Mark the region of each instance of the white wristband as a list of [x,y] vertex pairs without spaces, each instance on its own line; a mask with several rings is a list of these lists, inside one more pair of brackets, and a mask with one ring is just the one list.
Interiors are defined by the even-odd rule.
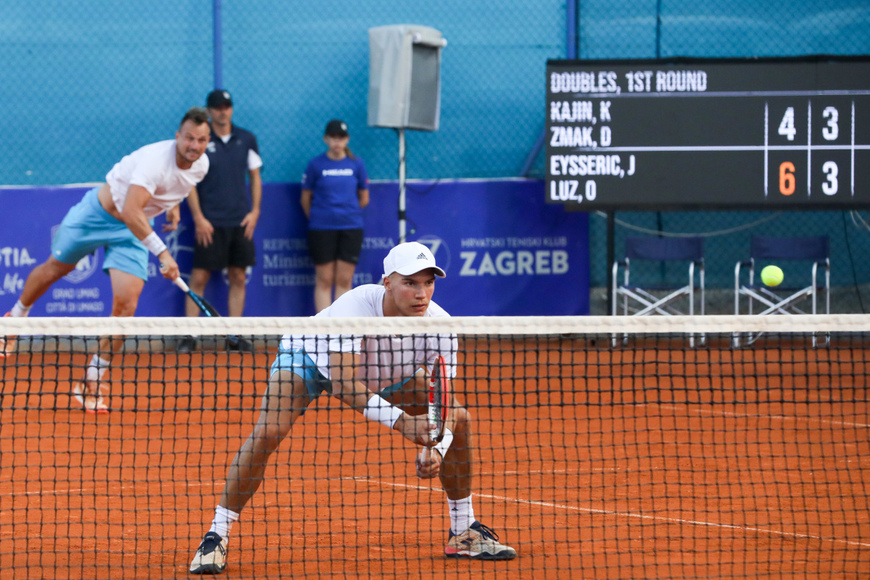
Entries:
[[442,441],[436,445],[432,448],[440,453],[441,457],[444,458],[448,449],[452,443],[454,436],[451,430],[445,427],[443,435]]
[[153,255],[158,256],[168,248],[155,231],[153,231],[141,241]]
[[373,395],[368,401],[363,413],[366,418],[372,421],[377,422],[391,429],[402,415],[403,411],[398,408],[391,405],[381,397],[377,395]]

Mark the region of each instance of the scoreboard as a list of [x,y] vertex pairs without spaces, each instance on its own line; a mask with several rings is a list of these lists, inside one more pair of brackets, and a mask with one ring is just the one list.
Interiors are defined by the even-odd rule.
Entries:
[[870,207],[870,57],[817,57],[810,59],[694,60],[623,60],[617,61],[549,60],[547,65],[546,194],[548,203],[564,204],[568,210],[624,209],[643,210],[680,209],[840,209]]

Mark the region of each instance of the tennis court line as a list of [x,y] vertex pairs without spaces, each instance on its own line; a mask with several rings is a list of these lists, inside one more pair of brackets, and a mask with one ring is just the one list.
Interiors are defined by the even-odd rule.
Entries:
[[[741,413],[722,411],[690,409],[684,409],[691,413],[745,418],[765,418],[782,420],[801,421],[808,423],[814,422],[841,427],[870,428],[870,424],[848,422],[844,421],[837,421],[812,417],[806,417],[783,415],[776,415]],[[685,410],[677,405],[672,405],[657,403],[642,403],[637,406],[657,406],[664,409],[677,410]],[[685,407],[690,406],[686,403]]]
[[[553,508],[570,511],[654,521],[675,524],[680,524],[712,528],[716,528],[737,530],[749,533],[755,533],[797,539],[821,541],[860,547],[870,547],[870,543],[866,543],[840,539],[835,539],[770,529],[685,519],[681,518],[673,518],[635,513],[565,505],[556,503],[500,496],[488,494],[474,493],[475,496],[505,502]],[[442,493],[442,490],[429,487],[391,482],[363,477],[350,477],[342,479],[368,482],[393,487]]]

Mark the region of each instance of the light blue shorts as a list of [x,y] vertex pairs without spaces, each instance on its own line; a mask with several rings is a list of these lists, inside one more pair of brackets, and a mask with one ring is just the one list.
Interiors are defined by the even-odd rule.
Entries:
[[[285,350],[281,347],[271,367],[270,377],[279,371],[289,371],[302,378],[311,402],[324,392],[332,394],[332,383],[318,370],[316,365],[309,355],[300,349]],[[388,397],[397,391],[410,380],[410,377],[383,389],[378,394],[383,397]]]
[[133,275],[147,281],[148,251],[142,242],[138,240],[126,225],[112,216],[102,208],[98,198],[98,187],[88,191],[80,202],[71,208],[64,218],[52,239],[51,252],[55,259],[67,264],[76,264],[80,259],[102,247],[106,248],[102,270],[116,269]]

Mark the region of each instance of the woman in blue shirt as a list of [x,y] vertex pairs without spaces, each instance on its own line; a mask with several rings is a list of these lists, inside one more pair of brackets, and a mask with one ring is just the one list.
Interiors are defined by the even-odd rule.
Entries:
[[326,125],[324,140],[328,150],[309,162],[302,180],[301,204],[309,222],[308,244],[316,275],[314,298],[316,311],[320,311],[330,305],[334,299],[351,289],[356,265],[359,260],[363,239],[363,219],[362,210],[369,204],[368,175],[363,160],[355,156],[348,147],[349,137],[347,124],[339,120],[332,120]]

